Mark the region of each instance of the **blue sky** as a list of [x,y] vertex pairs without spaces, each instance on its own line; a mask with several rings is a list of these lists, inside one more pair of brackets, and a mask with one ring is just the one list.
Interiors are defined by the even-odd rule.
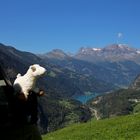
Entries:
[[20,50],[32,52],[37,53],[44,53],[56,48],[64,50],[66,52],[74,52],[78,51],[80,47],[86,46],[97,47],[103,47],[109,44],[116,43],[116,42],[128,44],[133,47],[140,48],[140,0],[0,0],[0,42],[9,45],[13,46]]

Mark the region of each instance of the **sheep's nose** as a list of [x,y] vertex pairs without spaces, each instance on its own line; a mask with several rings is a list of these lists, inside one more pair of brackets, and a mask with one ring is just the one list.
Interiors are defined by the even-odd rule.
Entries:
[[44,73],[46,76],[47,72],[47,71],[44,67]]

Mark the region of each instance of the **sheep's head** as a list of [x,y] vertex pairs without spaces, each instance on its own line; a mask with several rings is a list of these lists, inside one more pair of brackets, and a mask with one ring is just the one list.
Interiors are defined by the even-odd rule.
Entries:
[[32,75],[35,77],[39,77],[45,74],[46,73],[46,69],[43,67],[42,67],[38,64],[33,64],[35,65],[31,65],[29,69],[30,71],[31,73],[32,71]]

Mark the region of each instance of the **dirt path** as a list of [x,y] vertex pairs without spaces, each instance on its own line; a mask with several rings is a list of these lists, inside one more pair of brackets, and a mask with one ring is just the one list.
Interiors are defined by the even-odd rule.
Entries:
[[97,110],[92,108],[90,108],[91,111],[94,115],[97,120],[101,119],[100,118],[100,116],[98,114]]

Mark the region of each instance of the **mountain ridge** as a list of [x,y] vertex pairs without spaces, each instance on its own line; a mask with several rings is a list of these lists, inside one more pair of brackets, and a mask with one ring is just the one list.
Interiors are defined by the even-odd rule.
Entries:
[[112,44],[108,45],[102,48],[91,47],[87,46],[83,47],[80,48],[79,51],[72,55],[69,55],[69,53],[67,53],[64,51],[60,49],[54,49],[51,51],[45,53],[44,56],[45,54],[49,56],[50,54],[54,55],[53,54],[55,55],[56,54],[72,57],[77,57],[79,55],[93,55],[102,56],[102,54],[107,53],[107,54],[111,54],[112,53],[121,55],[122,54],[130,54],[135,55],[140,54],[140,50],[135,48],[133,48],[126,44]]
[[21,73],[22,76],[27,70],[29,66],[35,63],[39,64],[47,69],[47,76],[42,78],[37,82],[37,86],[40,88],[45,90],[47,94],[41,98],[39,98],[40,114],[40,128],[42,133],[46,133],[48,131],[52,131],[65,126],[74,122],[87,121],[91,116],[89,109],[85,106],[83,107],[81,103],[73,99],[72,98],[73,95],[78,95],[83,94],[87,91],[96,92],[103,90],[105,91],[110,89],[111,86],[107,84],[102,81],[96,80],[94,76],[90,77],[88,75],[84,75],[65,68],[55,64],[48,61],[48,57],[45,61],[41,58],[34,54],[29,52],[25,52],[18,50],[13,47],[6,46],[2,44],[0,46],[0,60],[2,67],[5,71],[9,78],[11,79],[12,83],[16,77],[17,73]]
[[[86,121],[90,118],[90,114],[88,109],[81,107],[81,103],[72,100],[65,101],[65,102],[61,100],[71,97],[75,94],[85,94],[85,92],[100,92],[104,93],[105,91],[109,91],[115,89],[121,85],[125,86],[129,86],[129,85],[135,78],[140,72],[140,65],[134,61],[128,59],[123,61],[117,60],[113,61],[104,61],[100,60],[95,63],[84,60],[84,61],[68,55],[62,51],[57,49],[53,51],[50,58],[47,53],[44,56],[40,55],[36,55],[29,52],[25,52],[17,50],[13,47],[6,46],[0,43],[0,60],[9,76],[14,80],[17,73],[23,73],[27,70],[28,66],[34,63],[38,63],[47,68],[48,70],[48,77],[40,81],[40,85],[44,90],[45,88],[48,93],[42,101],[41,99],[42,106],[42,110],[43,110],[41,119],[42,118],[46,124],[40,124],[43,128],[43,132],[47,132],[46,127],[49,123],[49,130],[51,131],[59,128],[64,126],[71,121],[71,119],[67,120],[66,116],[74,116],[74,122],[79,122],[84,116],[82,115],[88,114],[84,120]],[[62,106],[69,104],[73,107],[73,105],[79,110],[77,111],[70,109],[67,110],[67,105],[63,113],[63,116],[56,118],[52,115],[58,116],[62,107]],[[47,122],[47,112],[49,109],[49,118]],[[94,51],[101,51],[99,50],[94,48]],[[46,111],[46,106],[49,107]],[[52,123],[51,118],[53,118],[53,122]],[[57,111],[54,109],[57,108]],[[60,124],[56,123],[59,122]],[[117,47],[119,46],[114,46]],[[53,108],[52,106],[53,103]],[[127,103],[126,106],[127,108]]]
[[73,71],[76,72],[87,75],[93,75],[99,80],[114,84],[115,85],[121,87],[129,86],[131,83],[140,72],[140,53],[138,49],[130,48],[128,45],[124,44],[113,44],[109,45],[104,48],[89,48],[91,47],[82,48],[74,55],[69,56],[69,55],[65,53],[61,50],[62,55],[66,54],[63,58],[56,55],[58,53],[49,52],[50,55],[51,53],[51,57],[48,57],[50,56],[46,54],[42,54],[41,58],[45,59],[50,62]]
[[[128,60],[132,60],[136,59],[136,57],[140,56],[140,51],[138,49],[132,48],[125,44],[112,44],[110,45],[109,45],[103,48],[82,48],[75,56],[75,58],[88,61],[96,63],[96,61],[119,61]],[[138,63],[140,62],[136,61],[134,62],[138,62]]]

